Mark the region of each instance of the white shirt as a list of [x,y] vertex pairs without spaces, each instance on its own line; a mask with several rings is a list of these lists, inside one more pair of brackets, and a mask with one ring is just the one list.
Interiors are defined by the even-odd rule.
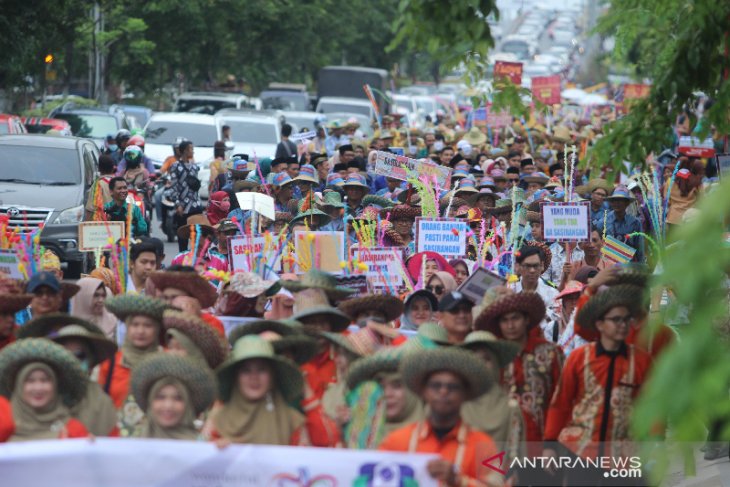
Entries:
[[[544,329],[550,326],[558,318],[556,307],[557,307],[556,298],[560,291],[550,286],[540,277],[535,291],[541,296],[545,304],[547,312],[540,325]],[[523,291],[521,279],[510,286],[514,291],[518,293]]]

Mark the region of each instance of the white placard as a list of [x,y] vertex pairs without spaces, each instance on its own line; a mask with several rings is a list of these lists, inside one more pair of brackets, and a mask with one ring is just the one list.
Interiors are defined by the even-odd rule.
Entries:
[[4,277],[23,281],[24,277],[19,268],[19,259],[17,253],[13,250],[0,250],[0,277]]
[[314,139],[316,136],[316,132],[314,131],[309,131],[307,132],[292,134],[289,138],[290,141],[304,143],[305,139],[306,140]]
[[417,252],[432,251],[440,254],[445,257],[461,257],[466,255],[467,234],[469,230],[468,224],[465,220],[453,218],[432,218],[428,219],[419,217],[416,220],[416,238]]
[[115,221],[103,222],[82,222],[78,224],[79,240],[79,251],[94,251],[108,246],[110,237],[114,243],[125,237],[125,223]]
[[235,194],[241,210],[252,210],[272,220],[275,220],[275,206],[273,197],[260,193],[244,192],[240,192]]
[[[229,240],[229,265],[232,272],[243,271],[247,272],[252,270],[251,262],[254,256],[260,256],[266,245],[266,238],[264,235],[252,236],[251,235],[231,237]],[[270,244],[272,248],[267,251],[265,256],[267,270],[275,272],[281,270],[281,254],[277,255],[278,242],[275,236]],[[262,277],[267,278],[263,273],[262,271]]]
[[405,250],[401,247],[379,248],[366,248],[361,250],[356,246],[352,246],[351,251],[354,258],[368,266],[368,269],[365,274],[371,291],[385,291],[390,290],[395,293],[404,286],[402,264]]
[[570,203],[546,202],[541,204],[543,237],[545,241],[572,242],[585,242],[590,240],[590,202]]

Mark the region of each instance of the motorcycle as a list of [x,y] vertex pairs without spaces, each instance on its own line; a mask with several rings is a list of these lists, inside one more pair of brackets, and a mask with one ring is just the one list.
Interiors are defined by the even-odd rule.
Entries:
[[[162,219],[160,223],[162,231],[167,236],[167,241],[171,243],[175,241],[176,237],[176,227],[174,222],[175,210],[175,206],[174,202],[170,201],[164,191],[161,199],[161,211]],[[165,175],[156,180],[156,192],[162,189],[163,191],[170,188],[170,177]]]

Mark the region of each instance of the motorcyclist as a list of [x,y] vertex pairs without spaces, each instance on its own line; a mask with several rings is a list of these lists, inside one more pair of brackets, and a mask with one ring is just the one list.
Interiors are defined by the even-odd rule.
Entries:
[[149,209],[151,193],[150,188],[150,173],[142,166],[143,154],[141,150],[138,146],[128,145],[124,152],[124,156],[123,160],[126,161],[126,168],[123,177],[127,181],[129,190],[134,191],[144,199],[145,207]]
[[[157,171],[151,159],[144,154],[145,139],[140,135],[133,135],[127,142],[127,147],[135,146],[139,148],[142,154],[141,164],[147,171],[149,175],[154,175]],[[119,163],[117,167],[117,175],[119,176],[124,175],[127,168],[127,161],[125,156]]]
[[[113,158],[115,163],[118,167],[123,157],[123,153],[128,144],[129,139],[131,138],[131,134],[129,130],[124,129],[120,129],[117,133],[115,137],[117,149],[116,151],[110,154]],[[118,172],[117,174],[122,174]]]
[[[188,140],[182,137],[177,137],[172,145],[173,155],[167,157],[163,163],[160,170],[161,174],[165,175],[168,173],[169,169],[181,156],[179,149],[181,142]],[[169,178],[164,179],[165,183],[156,190],[154,196],[154,201],[155,211],[158,221],[164,226],[164,222],[162,208],[162,201],[165,190],[170,187]]]

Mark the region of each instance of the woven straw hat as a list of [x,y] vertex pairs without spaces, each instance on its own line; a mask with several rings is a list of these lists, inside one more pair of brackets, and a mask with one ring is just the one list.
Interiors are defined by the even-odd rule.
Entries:
[[494,382],[493,376],[479,357],[472,352],[454,347],[443,347],[430,350],[424,350],[418,353],[411,353],[404,356],[399,368],[404,382],[408,388],[420,396],[429,376],[436,372],[449,371],[459,376],[467,383],[466,399],[470,400],[480,396],[487,392]]
[[546,312],[546,308],[543,300],[540,295],[534,292],[521,292],[504,296],[493,303],[484,309],[474,322],[474,329],[488,331],[498,337],[502,336],[499,324],[499,318],[503,315],[514,311],[518,311],[526,314],[528,318],[528,330],[538,326],[544,317]]
[[402,204],[400,204],[390,208],[385,208],[380,211],[381,218],[386,218],[390,214],[389,220],[393,221],[397,219],[404,218],[414,219],[422,215],[422,211],[421,207]]
[[105,307],[120,320],[125,321],[128,317],[140,315],[147,316],[155,320],[161,324],[163,315],[168,306],[164,301],[146,296],[133,294],[125,294],[108,298],[105,302]]
[[350,320],[355,320],[360,313],[376,310],[384,313],[386,321],[390,322],[399,317],[403,312],[404,306],[402,301],[396,296],[385,294],[370,294],[365,296],[348,299],[339,303],[338,308],[350,318]]
[[212,306],[216,303],[217,295],[215,288],[209,284],[207,280],[195,272],[165,271],[156,271],[151,274],[150,278],[155,287],[161,291],[168,288],[173,288],[181,290],[185,292],[190,296],[195,297],[200,303],[202,308],[207,308]]
[[495,335],[487,331],[473,331],[467,335],[464,342],[458,346],[469,350],[473,350],[478,348],[485,347],[489,349],[497,358],[499,368],[503,368],[512,362],[520,350],[520,346],[516,343],[511,341],[498,339]]
[[277,293],[280,288],[275,280],[264,280],[258,273],[240,271],[234,273],[229,282],[229,286],[226,288],[228,292],[235,292],[246,298],[253,298],[265,293],[267,297]]
[[632,285],[626,284],[611,286],[611,287],[591,297],[586,303],[578,312],[575,319],[576,323],[588,330],[597,331],[595,325],[596,321],[600,320],[612,307],[623,306],[627,307],[634,317],[641,312],[644,293],[642,289]]
[[428,339],[438,345],[446,346],[450,346],[448,339],[448,334],[444,327],[434,322],[422,323],[418,328],[417,335]]
[[236,373],[238,365],[249,359],[264,359],[272,365],[275,377],[274,383],[287,402],[292,402],[301,396],[303,388],[303,377],[296,364],[288,359],[276,355],[273,348],[272,344],[261,337],[256,335],[247,335],[236,341],[229,359],[217,371],[219,386],[220,398],[225,402],[229,401],[233,389],[237,383]]
[[163,321],[163,325],[165,332],[171,329],[177,330],[191,339],[202,352],[209,366],[214,369],[224,362],[228,352],[228,344],[222,336],[211,326],[198,317],[186,312],[174,310],[168,310],[164,312]]
[[71,352],[59,345],[45,338],[28,338],[10,344],[0,351],[0,395],[10,398],[15,386],[17,375],[22,367],[30,363],[37,362],[45,363],[53,369],[56,375],[58,393],[66,406],[72,407],[82,400],[86,393],[88,379],[80,363]]
[[177,231],[177,235],[179,239],[185,240],[189,239],[194,229],[197,235],[201,235],[201,238],[209,237],[213,237],[215,234],[215,228],[207,224],[189,224],[184,226],[179,227]]
[[242,337],[250,335],[259,335],[266,332],[271,332],[268,337],[263,337],[272,343],[276,355],[292,355],[295,362],[300,365],[305,363],[312,359],[318,352],[318,345],[315,339],[304,334],[302,324],[294,320],[261,320],[253,322],[246,323],[232,330],[229,336],[229,342],[233,345]]
[[13,314],[27,307],[30,303],[34,296],[33,294],[25,293],[22,286],[19,282],[10,279],[0,278],[0,313],[5,314]]
[[102,330],[96,325],[88,321],[66,313],[51,313],[34,318],[20,327],[17,332],[18,339],[29,338],[43,338],[69,325],[78,325],[91,332],[103,335]]
[[372,206],[376,206],[382,208],[390,208],[394,206],[394,202],[386,197],[375,195],[366,195],[362,200],[362,205],[365,207]]
[[202,367],[195,361],[187,357],[163,353],[155,353],[145,359],[136,366],[131,375],[130,387],[135,400],[142,411],[147,411],[148,406],[149,392],[157,381],[166,378],[173,378],[178,380],[186,386],[195,411],[196,416],[209,408],[215,400],[217,389],[216,377],[212,370]]
[[92,352],[93,358],[90,364],[92,368],[97,365],[114,356],[118,348],[115,342],[109,340],[99,329],[99,332],[93,332],[83,326],[76,324],[72,324],[63,327],[57,331],[52,332],[46,337],[57,343],[60,343],[69,338],[84,340],[89,346]]
[[525,241],[521,248],[522,249],[529,247],[533,247],[540,248],[543,252],[545,259],[543,265],[543,272],[547,271],[550,267],[552,259],[552,253],[548,245],[543,242],[540,242],[531,240],[529,241]]
[[315,269],[311,269],[297,281],[287,280],[280,281],[283,288],[292,292],[297,292],[311,288],[322,289],[331,300],[335,301],[343,299],[355,293],[355,289],[339,286],[337,284],[336,278],[331,274]]

